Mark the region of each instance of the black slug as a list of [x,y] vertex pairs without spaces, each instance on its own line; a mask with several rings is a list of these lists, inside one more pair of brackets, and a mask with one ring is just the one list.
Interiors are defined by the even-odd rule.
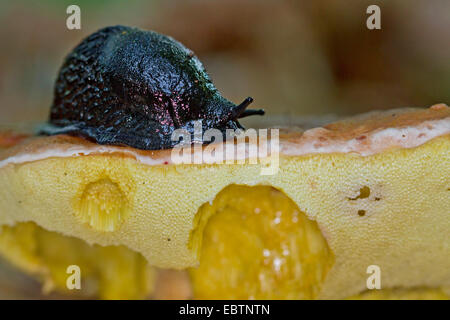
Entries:
[[50,116],[49,125],[42,129],[42,134],[52,135],[61,133],[80,136],[102,144],[129,146],[140,149],[149,150],[164,149],[172,147],[180,142],[171,140],[171,134],[175,129],[182,128],[194,133],[194,121],[202,120],[203,131],[213,128],[218,129],[225,134],[225,130],[242,128],[237,119],[251,115],[264,114],[264,110],[246,110],[247,106],[252,102],[252,98],[247,98],[241,104],[236,105],[222,97],[211,81],[202,64],[192,51],[170,37],[153,32],[124,26],[113,26],[99,30],[85,39],[68,55],[59,72],[54,89],[54,98]]

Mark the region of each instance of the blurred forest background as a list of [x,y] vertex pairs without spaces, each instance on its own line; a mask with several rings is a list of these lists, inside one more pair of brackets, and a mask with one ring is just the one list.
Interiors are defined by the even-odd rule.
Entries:
[[[54,80],[65,55],[87,35],[107,25],[123,24],[153,30],[170,35],[192,49],[204,64],[217,87],[225,97],[237,103],[251,95],[255,100],[254,105],[264,107],[269,115],[287,115],[301,118],[313,114],[327,114],[346,115],[370,110],[409,106],[425,107],[438,102],[450,103],[450,0],[392,0],[388,1],[364,0],[317,0],[311,1],[277,0],[234,0],[142,1],[134,0],[68,1],[64,0],[10,1],[0,0],[0,124],[45,121],[51,104]],[[81,6],[82,30],[67,30],[66,25],[66,9],[71,3]],[[366,7],[375,3],[381,7],[381,30],[367,30],[366,25]]]

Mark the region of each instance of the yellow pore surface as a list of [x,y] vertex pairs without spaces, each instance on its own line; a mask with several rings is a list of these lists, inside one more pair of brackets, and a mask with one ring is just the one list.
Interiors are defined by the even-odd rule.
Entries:
[[[207,203],[198,210],[197,217],[195,233],[202,233],[201,243],[193,243],[201,248],[199,268],[190,268],[191,284],[195,299],[316,299],[327,274],[334,262],[334,257],[316,223],[307,218],[305,214],[299,210],[296,204],[281,192],[271,187],[263,186],[252,187],[232,185],[221,191],[212,204]],[[406,289],[395,288],[391,289],[368,290],[347,299],[375,300],[398,299],[450,299],[449,295],[440,288],[410,288]],[[362,188],[359,198],[369,197],[369,188]]]
[[81,221],[86,223],[94,229],[101,231],[114,231],[119,225],[123,218],[124,219],[127,212],[127,201],[117,184],[108,179],[100,179],[98,181],[88,184],[83,192],[79,206],[76,211]]
[[[200,267],[190,270],[193,278],[192,285],[196,298],[205,299],[311,299],[316,297],[321,284],[332,264],[333,257],[315,222],[308,219],[287,196],[272,187],[262,186],[253,187],[239,186],[230,186],[221,192],[211,205],[206,203],[197,214],[199,224],[208,223],[206,230],[199,226],[194,230],[205,234],[195,239],[203,239]],[[64,291],[68,275],[65,270],[71,263],[80,266],[84,280],[81,292],[85,295],[94,289],[89,287],[96,283],[101,298],[140,298],[149,293],[148,281],[151,277],[143,259],[140,255],[124,247],[111,247],[89,246],[80,240],[44,230],[33,223],[22,223],[12,227],[5,227],[0,234],[0,252],[21,269],[41,276],[47,289],[55,288]],[[88,212],[101,216],[105,214],[109,200],[103,207],[96,205],[97,213],[91,208]],[[100,199],[90,199],[96,202]]]
[[[141,299],[149,297],[153,290],[155,272],[141,255],[122,246],[113,246],[103,247],[96,245],[91,246],[79,239],[63,236],[55,232],[47,231],[30,222],[28,223],[21,223],[13,227],[4,226],[0,231],[0,254],[21,270],[36,277],[43,282],[43,288],[44,292],[55,290],[67,293],[76,294],[83,297],[99,297],[103,299]],[[73,264],[79,267],[82,281],[80,290],[69,291],[67,287],[67,280],[72,273],[67,273],[67,268]]]
[[358,295],[347,298],[350,300],[450,300],[450,294],[446,292],[441,288],[415,288],[411,289],[399,288],[395,288],[393,289],[383,289],[379,290],[375,289],[366,291]]
[[[450,179],[450,137],[444,136],[412,149],[397,149],[365,157],[353,154],[321,154],[290,157],[280,155],[280,169],[276,175],[261,176],[261,165],[144,165],[131,158],[114,155],[94,155],[69,158],[53,158],[16,165],[8,165],[0,169],[0,185],[8,187],[0,189],[0,225],[14,225],[21,222],[33,221],[44,229],[105,246],[124,246],[143,255],[153,267],[183,269],[199,266],[201,256],[214,260],[215,254],[202,254],[212,249],[208,244],[217,236],[230,242],[223,250],[261,269],[253,271],[232,267],[236,275],[222,275],[232,280],[240,273],[253,277],[262,273],[266,280],[250,285],[246,293],[264,297],[266,287],[284,287],[275,296],[331,298],[346,298],[366,290],[367,266],[376,264],[382,269],[383,288],[449,287],[450,253]],[[246,223],[238,213],[221,206],[228,214],[209,215],[207,208],[198,211],[207,202],[233,196],[217,195],[232,184],[252,186],[271,186],[284,193],[290,199],[278,201],[283,214],[293,217],[296,211],[309,222],[299,226],[282,217],[277,227],[274,223],[278,209],[262,210],[261,222],[245,210],[250,222]],[[241,260],[227,257],[223,262],[200,263],[200,267],[212,266],[207,276],[214,280],[213,268],[220,270],[221,264],[234,266]],[[284,264],[274,258],[283,259],[283,244],[291,250],[296,246],[302,251],[287,257]],[[306,264],[299,273],[295,262],[309,260],[316,264],[317,275]],[[303,293],[302,284],[290,283],[288,273],[311,286]],[[269,203],[264,198],[249,194],[250,202]],[[228,232],[214,232],[227,228],[229,218],[236,221]],[[273,254],[264,265],[264,249],[269,249]],[[309,247],[316,243],[326,251],[317,252]],[[193,289],[201,295],[203,283]],[[335,261],[326,274],[331,255]],[[229,283],[216,290],[227,292]],[[194,284],[201,281],[193,271]],[[207,228],[209,218],[216,227]],[[280,274],[272,273],[280,266]],[[317,240],[305,241],[309,236]]]
[[317,297],[320,287],[334,260],[329,248],[316,223],[307,218],[289,198],[276,189],[265,186],[248,187],[244,186],[230,186],[219,194],[212,205],[208,204],[204,205],[197,214],[201,219],[209,218],[205,229],[198,227],[195,232],[202,232],[203,236],[199,267],[191,270],[192,282],[195,297],[201,299],[312,299]]
[[[157,297],[164,298],[166,282],[171,282],[172,290],[179,291],[187,286],[192,288],[196,299],[315,299],[328,271],[332,266],[334,259],[316,223],[308,219],[288,197],[274,188],[263,186],[250,187],[233,185],[223,190],[213,202],[202,206],[196,216],[207,221],[198,221],[196,232],[203,232],[201,251],[200,266],[189,270],[191,281],[185,284],[187,277],[159,280],[158,291],[153,292]],[[54,290],[83,297],[110,299],[135,299],[151,297],[158,271],[150,267],[142,256],[125,247],[88,245],[81,240],[45,230],[32,223],[21,223],[13,227],[3,227],[0,234],[0,254],[21,270],[32,275],[42,281],[44,292]],[[365,291],[348,299],[450,299],[440,288],[413,288],[409,289],[388,289]],[[65,284],[70,275],[65,271],[72,263],[80,267],[82,282],[81,290],[68,291]]]

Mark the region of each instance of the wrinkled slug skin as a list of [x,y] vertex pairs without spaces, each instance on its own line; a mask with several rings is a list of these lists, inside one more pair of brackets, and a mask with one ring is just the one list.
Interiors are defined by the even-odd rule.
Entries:
[[[94,154],[71,157],[52,157],[28,162],[4,164],[0,169],[0,225],[13,225],[19,222],[32,221],[47,230],[54,231],[100,245],[123,245],[142,254],[152,266],[179,269],[197,266],[199,262],[199,247],[195,245],[203,235],[201,230],[194,230],[196,213],[202,205],[213,200],[219,192],[231,184],[249,185],[269,185],[285,193],[309,219],[315,220],[335,259],[322,286],[319,298],[346,298],[366,290],[367,266],[376,264],[381,268],[383,288],[440,287],[446,290],[450,287],[450,136],[447,132],[411,148],[390,148],[365,156],[354,153],[324,153],[291,155],[281,154],[278,174],[272,175],[260,175],[260,165],[149,165],[123,154]],[[101,217],[91,217],[90,208],[94,208],[105,194],[112,195],[105,207],[97,212],[110,218],[104,223]]]

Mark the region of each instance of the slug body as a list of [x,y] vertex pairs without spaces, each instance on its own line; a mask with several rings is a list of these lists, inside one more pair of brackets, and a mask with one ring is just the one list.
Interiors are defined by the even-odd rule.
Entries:
[[153,32],[122,26],[115,26],[102,29],[88,37],[70,53],[61,67],[55,86],[53,104],[51,110],[49,125],[42,130],[42,134],[68,134],[85,137],[100,144],[123,145],[145,150],[153,150],[171,148],[180,142],[171,140],[171,135],[175,129],[185,129],[193,134],[195,120],[202,120],[203,131],[213,128],[218,129],[225,134],[225,130],[242,128],[237,119],[248,115],[263,114],[263,110],[244,110],[253,100],[248,98],[238,106],[222,97],[211,81],[200,61],[191,51],[172,38]]

